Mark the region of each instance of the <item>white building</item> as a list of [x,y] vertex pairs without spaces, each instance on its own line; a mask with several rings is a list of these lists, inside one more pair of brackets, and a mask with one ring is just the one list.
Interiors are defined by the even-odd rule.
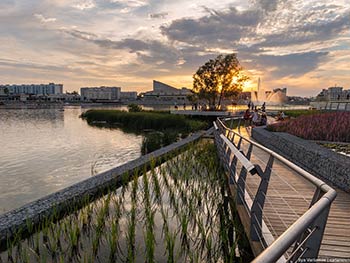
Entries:
[[60,84],[50,83],[48,84],[24,84],[16,85],[18,84],[10,85],[0,85],[0,95],[19,95],[23,94],[30,95],[40,95],[44,96],[47,95],[62,94],[63,92],[63,84]]
[[184,88],[178,89],[158,81],[154,80],[153,81],[153,91],[149,91],[144,93],[143,96],[144,100],[150,101],[171,102],[177,102],[182,103],[187,100],[187,96],[192,94],[191,90]]
[[136,100],[137,98],[137,92],[121,92],[120,95],[120,100],[123,101],[127,101]]
[[121,88],[119,87],[108,87],[103,86],[99,87],[84,87],[80,89],[81,93],[81,99],[84,100],[110,100],[115,101],[120,99]]
[[336,87],[330,87],[327,89],[323,89],[317,96],[317,100],[331,101],[340,100],[349,100],[350,98],[350,89],[348,90],[343,90],[343,87],[338,87],[334,86]]

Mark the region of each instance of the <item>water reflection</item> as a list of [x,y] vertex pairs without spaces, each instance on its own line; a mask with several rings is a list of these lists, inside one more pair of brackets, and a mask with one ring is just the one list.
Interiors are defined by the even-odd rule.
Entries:
[[66,107],[64,112],[57,109],[11,110],[0,110],[0,119],[0,213],[7,211],[39,198],[80,181],[100,172],[134,159],[140,156],[140,152],[142,137],[132,134],[127,134],[119,130],[103,129],[89,126],[86,122],[77,117],[83,112],[79,107]]

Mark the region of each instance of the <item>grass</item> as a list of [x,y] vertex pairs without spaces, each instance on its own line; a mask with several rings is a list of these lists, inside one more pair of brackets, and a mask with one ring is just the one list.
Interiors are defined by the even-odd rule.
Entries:
[[111,125],[119,125],[122,127],[136,131],[152,129],[152,130],[163,131],[169,129],[173,129],[184,132],[190,132],[198,130],[203,129],[207,126],[206,122],[195,120],[178,115],[174,115],[165,113],[153,112],[130,112],[114,110],[88,110],[80,116],[87,121],[90,125],[97,122],[105,122]]
[[81,117],[87,120],[88,123],[92,125],[113,127],[117,127],[121,128],[125,131],[139,133],[144,132],[144,137],[141,149],[142,154],[146,154],[177,141],[180,137],[185,138],[189,133],[207,128],[208,128],[210,122],[195,119],[179,115],[173,115],[168,112],[150,111],[141,111],[135,110],[129,112],[116,110],[89,110],[82,114]]
[[[223,197],[227,195],[225,175],[215,153],[214,145],[205,141],[201,141],[191,146],[185,151],[176,156],[170,156],[169,160],[156,168],[157,159],[153,161],[149,173],[144,170],[136,173],[118,189],[111,189],[107,195],[90,204],[86,199],[86,205],[81,209],[56,222],[52,220],[45,220],[42,225],[33,236],[22,240],[19,236],[16,241],[8,244],[7,251],[0,252],[0,262],[219,262],[244,262],[250,258],[237,259],[233,252],[237,247],[237,241],[232,243],[232,216],[227,212],[229,208]],[[29,221],[27,226],[32,227]]]
[[308,115],[301,116],[297,118],[286,121],[281,122],[274,124],[268,126],[267,129],[274,132],[286,132],[305,139],[310,140],[324,141],[341,142],[350,142],[350,112],[333,112],[329,113],[323,113]]

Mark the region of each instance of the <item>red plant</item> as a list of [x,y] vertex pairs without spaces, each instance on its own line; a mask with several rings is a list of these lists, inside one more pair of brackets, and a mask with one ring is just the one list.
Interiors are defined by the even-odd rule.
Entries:
[[325,113],[310,115],[301,116],[295,119],[291,119],[291,120],[273,124],[268,126],[269,130],[277,132],[286,132],[305,139],[312,140],[334,141],[339,142],[350,142],[350,112],[334,112],[330,113]]

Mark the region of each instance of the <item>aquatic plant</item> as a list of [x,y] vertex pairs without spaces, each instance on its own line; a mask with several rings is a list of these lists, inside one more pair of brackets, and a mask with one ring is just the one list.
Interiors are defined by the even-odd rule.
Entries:
[[109,189],[106,195],[92,202],[88,197],[83,202],[82,208],[76,205],[66,217],[58,219],[58,209],[56,214],[45,219],[39,225],[33,226],[30,221],[26,222],[27,228],[31,229],[34,234],[22,241],[23,236],[20,230],[15,239],[8,242],[8,249],[0,254],[1,262],[156,262],[216,262],[220,261],[237,262],[238,241],[243,240],[239,231],[232,233],[232,227],[237,227],[229,222],[237,220],[227,213],[231,208],[222,196],[227,194],[226,190],[222,190],[225,183],[225,175],[214,152],[214,146],[206,141],[202,141],[174,154],[168,156],[166,162],[157,166],[160,160],[152,160],[150,166],[130,174],[123,174],[121,187],[117,189]]
[[333,112],[327,113],[316,114],[304,116],[270,125],[267,128],[268,130],[276,132],[286,132],[305,139],[310,140],[328,141],[343,142],[350,142],[350,135],[349,131],[350,127],[350,112]]

